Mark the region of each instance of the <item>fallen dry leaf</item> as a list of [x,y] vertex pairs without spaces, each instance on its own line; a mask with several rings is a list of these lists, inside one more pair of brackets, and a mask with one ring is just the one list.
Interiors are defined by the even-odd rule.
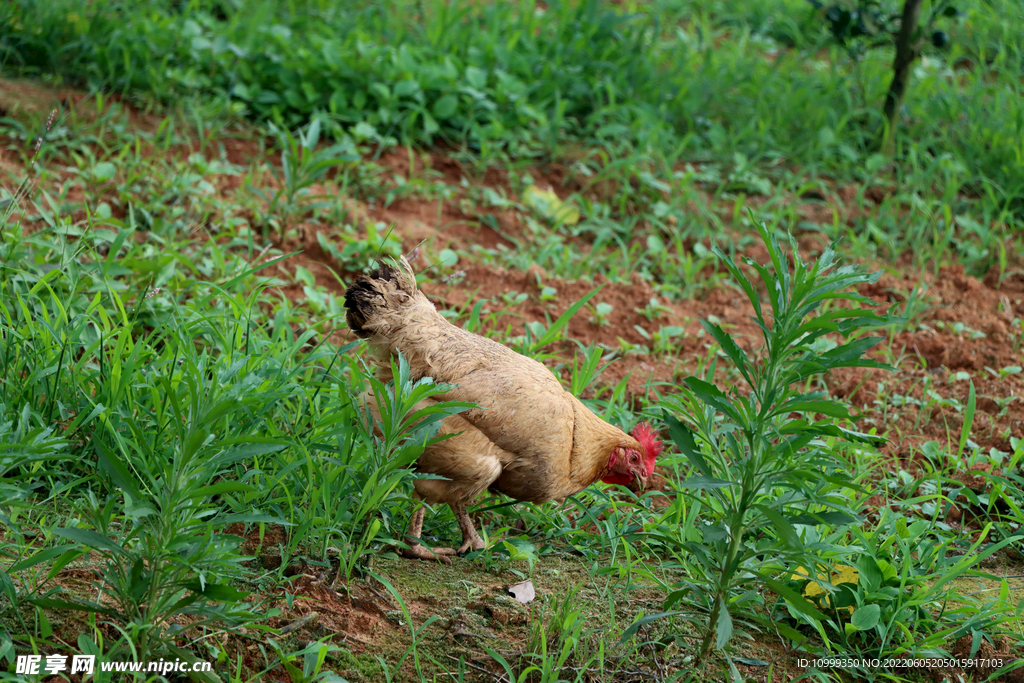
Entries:
[[535,589],[531,581],[527,580],[511,586],[508,588],[508,592],[520,602],[526,604],[534,600],[536,596]]

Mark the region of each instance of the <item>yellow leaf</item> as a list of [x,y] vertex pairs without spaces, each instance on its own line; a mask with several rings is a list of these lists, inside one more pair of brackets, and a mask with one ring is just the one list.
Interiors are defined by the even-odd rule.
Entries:
[[581,216],[579,211],[572,202],[562,201],[552,189],[541,189],[535,184],[527,187],[523,194],[523,203],[545,217],[557,223],[568,225],[574,225],[579,222]]
[[800,566],[792,573],[789,580],[794,581],[806,580],[810,578],[810,574],[806,568]]
[[825,575],[817,571],[813,578],[811,574],[806,568],[801,566],[797,568],[790,578],[790,580],[799,581],[809,581],[803,590],[803,595],[808,598],[813,598],[824,593],[824,588],[823,590],[817,581],[825,579]]
[[[789,580],[808,580],[807,584],[803,590],[804,597],[821,603],[828,607],[832,606],[831,597],[819,582],[828,580],[832,585],[838,585],[844,583],[857,584],[859,579],[859,573],[856,567],[845,565],[837,565],[831,573],[827,575],[820,571],[812,578],[809,571],[803,567],[798,567],[791,576]],[[854,612],[852,606],[845,609],[850,613]]]
[[838,585],[844,583],[857,584],[859,580],[859,572],[857,568],[849,565],[838,565],[832,573],[831,584]]
[[825,593],[825,590],[815,581],[809,581],[807,585],[804,589],[803,594],[805,597],[812,598]]

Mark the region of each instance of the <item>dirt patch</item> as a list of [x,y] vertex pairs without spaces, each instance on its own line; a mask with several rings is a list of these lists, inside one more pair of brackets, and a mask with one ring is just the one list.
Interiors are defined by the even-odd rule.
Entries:
[[335,642],[352,647],[358,652],[371,645],[373,639],[391,626],[387,624],[385,602],[362,585],[352,587],[345,596],[338,592],[327,579],[326,573],[322,572],[317,574],[305,573],[294,575],[287,589],[292,596],[291,600],[283,598],[272,601],[272,606],[282,611],[282,616],[271,619],[268,624],[276,628],[288,628],[288,632],[301,629],[317,638],[330,635]]
[[[641,313],[652,298],[658,298],[648,282],[635,275],[629,284],[612,282],[600,274],[592,280],[566,280],[546,277],[541,269],[533,267],[527,271],[512,271],[497,267],[473,266],[464,270],[465,278],[455,283],[427,282],[420,287],[431,299],[447,308],[467,311],[483,298],[494,302],[494,306],[485,310],[512,318],[499,318],[499,326],[503,329],[511,322],[513,333],[521,333],[526,322],[547,322],[555,320],[576,302],[597,288],[602,288],[568,324],[568,338],[587,344],[593,343],[616,349],[623,341],[638,345],[650,343],[650,337],[662,327],[676,325],[686,328],[686,340],[695,335],[699,325],[698,318],[716,315],[742,334],[754,332],[757,328],[745,317],[752,309],[741,294],[732,289],[715,289],[703,300],[691,300],[675,303],[660,298],[659,304],[667,310],[653,321]],[[595,307],[602,302],[612,308],[599,317]],[[554,290],[549,300],[541,299],[547,286]],[[526,300],[517,300],[515,294],[527,294]],[[648,336],[644,336],[636,327],[642,328]]]
[[[321,246],[318,235],[322,235],[329,241],[334,241],[332,228],[321,224],[311,223],[302,223],[297,226],[295,236],[290,236],[283,242],[276,244],[277,249],[283,253],[299,252],[276,264],[275,268],[281,277],[292,284],[280,286],[279,291],[292,302],[302,302],[306,297],[303,283],[295,281],[296,266],[301,266],[313,275],[316,285],[336,294],[343,294],[345,287],[343,282],[349,281],[356,275],[342,269],[338,261]],[[262,261],[270,260],[275,257],[264,255]]]
[[65,88],[54,88],[36,81],[19,80],[0,78],[0,107],[5,112],[5,116],[17,117],[34,116],[47,116],[55,107],[59,108],[66,102],[79,102],[87,96],[83,93]]
[[428,249],[435,253],[445,248],[467,251],[476,245],[488,249],[495,249],[500,246],[511,247],[515,244],[492,228],[471,215],[464,213],[454,202],[438,199],[433,201],[410,198],[397,200],[387,207],[372,205],[367,206],[368,217],[394,227],[394,234],[400,238],[406,250],[410,250],[422,242],[427,242]]
[[[673,302],[658,297],[648,282],[634,275],[630,283],[611,282],[599,274],[593,281],[547,278],[541,269],[534,267],[525,272],[485,266],[472,266],[464,270],[464,278],[456,282],[426,282],[420,286],[436,305],[468,314],[479,301],[487,300],[481,315],[484,330],[505,338],[525,335],[527,323],[540,323],[547,327],[573,305],[596,288],[602,288],[567,324],[567,340],[555,346],[564,359],[571,359],[579,347],[574,342],[599,345],[611,350],[621,350],[624,342],[635,350],[620,355],[604,372],[598,384],[613,387],[626,377],[629,394],[640,395],[653,390],[670,390],[678,376],[708,355],[710,347],[699,320],[712,318],[735,335],[738,345],[749,351],[758,345],[758,329],[750,318],[754,311],[743,294],[731,288],[723,287],[711,290],[704,299]],[[644,313],[653,297],[663,309],[654,319]],[[545,288],[554,289],[553,298],[545,300]],[[598,316],[597,304],[612,306]],[[677,336],[669,336],[672,327],[683,331]]]
[[12,180],[20,180],[19,176],[22,174],[24,168],[19,157],[12,151],[0,148],[0,177],[4,176]]
[[[1018,402],[1024,395],[1024,374],[1015,369],[1024,366],[1019,330],[1011,332],[1015,317],[1024,313],[1024,303],[1016,294],[995,289],[964,273],[961,265],[942,268],[937,278],[926,278],[931,301],[916,328],[898,333],[874,352],[875,358],[895,362],[899,370],[894,374],[876,370],[847,369],[833,373],[827,380],[834,393],[867,410],[877,410],[876,401],[888,402],[892,407],[894,453],[906,455],[910,449],[929,439],[946,443],[950,433],[959,436],[971,381],[975,384],[977,406],[971,438],[984,449],[1010,450],[1009,437],[1024,438],[1024,422]],[[900,302],[908,280],[887,276],[859,291],[882,305]]]
[[157,131],[164,117],[160,115],[145,112],[126,101],[124,97],[115,93],[104,95],[103,106],[98,107],[94,96],[79,90],[64,87],[58,88],[35,81],[0,78],[0,108],[12,117],[23,118],[47,116],[56,108],[61,114],[61,120],[71,117],[87,121],[94,121],[109,113],[112,104],[117,104],[127,116],[129,125],[133,128],[151,133]]
[[[986,680],[1001,667],[997,662],[1009,664],[1018,658],[1011,652],[1009,640],[1005,637],[997,638],[993,643],[984,639],[972,654],[973,640],[969,634],[957,640],[950,653],[952,657],[964,660],[972,659],[979,665],[969,671],[957,667],[942,669],[933,669],[929,670],[932,680],[964,680],[981,681]],[[1024,683],[1024,670],[1020,668],[1000,676],[998,680],[1004,683]]]
[[443,181],[447,185],[459,187],[465,184],[480,184],[488,187],[509,189],[509,177],[507,171],[494,167],[480,168],[473,165],[464,163],[455,157],[455,150],[443,146],[430,150],[422,150],[404,146],[391,148],[383,151],[373,149],[367,154],[367,159],[405,180],[410,180],[418,177]]
[[239,549],[245,554],[252,555],[266,548],[274,547],[286,542],[288,537],[285,528],[275,524],[267,525],[261,538],[259,526],[253,528],[246,532],[244,523],[233,523],[224,528],[223,533],[237,536],[244,539]]

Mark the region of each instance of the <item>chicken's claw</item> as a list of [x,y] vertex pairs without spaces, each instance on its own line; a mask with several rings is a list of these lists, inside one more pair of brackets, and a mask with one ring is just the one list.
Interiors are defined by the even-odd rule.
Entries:
[[460,556],[465,554],[471,550],[474,551],[479,551],[485,549],[486,545],[481,538],[478,536],[472,539],[467,540],[460,546],[456,552]]
[[445,564],[452,564],[451,556],[456,554],[455,550],[451,548],[432,548],[418,543],[400,550],[401,555],[410,559],[435,560]]
[[471,549],[475,551],[483,550],[485,547],[485,543],[476,530],[472,520],[468,513],[464,503],[455,503],[450,504],[461,529],[464,541],[457,552],[461,556]]

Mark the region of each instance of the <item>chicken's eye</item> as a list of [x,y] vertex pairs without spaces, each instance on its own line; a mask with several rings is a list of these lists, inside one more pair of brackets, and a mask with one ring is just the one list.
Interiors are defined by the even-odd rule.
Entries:
[[638,455],[634,453],[630,455],[630,462],[635,465],[638,461]]

